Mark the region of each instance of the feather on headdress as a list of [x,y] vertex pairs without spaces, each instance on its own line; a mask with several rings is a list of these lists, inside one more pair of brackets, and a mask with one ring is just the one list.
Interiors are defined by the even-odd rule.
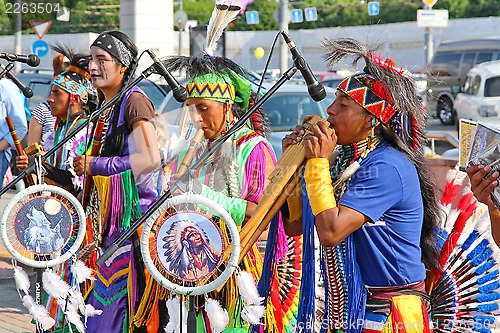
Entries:
[[209,55],[213,55],[215,50],[217,46],[217,42],[220,38],[224,30],[231,21],[233,21],[241,10],[241,3],[238,1],[234,1],[220,0],[217,1],[208,25],[207,26],[207,37],[206,41],[205,52]]
[[[423,105],[416,92],[414,81],[406,75],[407,71],[395,68],[393,60],[388,59],[384,61],[380,57],[374,54],[375,48],[369,48],[355,40],[348,38],[342,38],[334,40],[326,39],[322,44],[328,50],[324,58],[331,69],[342,59],[348,56],[354,56],[353,65],[362,59],[367,63],[363,71],[348,77],[341,82],[338,88],[354,99],[359,104],[374,115],[414,151],[419,149],[424,139],[424,118]],[[359,93],[361,88],[365,89],[364,94]]]

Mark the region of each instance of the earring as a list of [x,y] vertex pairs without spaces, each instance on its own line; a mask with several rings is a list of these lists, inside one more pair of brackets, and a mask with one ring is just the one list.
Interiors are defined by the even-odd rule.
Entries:
[[372,118],[371,123],[371,132],[370,136],[372,139],[375,135],[374,134],[374,129],[376,122],[375,118]]

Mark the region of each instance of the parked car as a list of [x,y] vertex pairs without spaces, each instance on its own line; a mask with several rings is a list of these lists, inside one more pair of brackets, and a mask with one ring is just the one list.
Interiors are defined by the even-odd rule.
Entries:
[[[264,104],[264,109],[269,119],[271,128],[270,140],[278,158],[281,154],[281,142],[283,137],[292,131],[295,126],[307,115],[316,114],[326,119],[328,116],[326,112],[327,107],[335,100],[335,90],[329,87],[325,87],[327,95],[322,101],[316,102],[309,96],[306,85],[296,84],[283,84]],[[180,123],[183,114],[182,105],[174,99],[170,91],[157,111],[167,124],[166,128],[170,135],[176,132],[176,135],[179,135],[178,127]]]
[[444,41],[438,46],[434,55],[431,61],[430,70],[427,75],[427,85],[426,106],[431,115],[438,117],[443,125],[451,125],[455,123],[455,115],[453,112],[453,103],[455,98],[456,92],[452,91],[451,87],[457,85],[463,85],[467,72],[474,66],[481,63],[496,60],[500,60],[500,38],[496,37],[484,38]]
[[[28,101],[28,106],[31,110],[38,104],[43,101],[46,100],[50,93],[53,78],[51,70],[37,70],[31,71],[25,71],[17,74],[16,77],[27,86],[33,90],[34,95]],[[153,102],[155,109],[158,109],[166,94],[165,90],[155,83],[147,79],[143,79],[138,85]]]
[[497,125],[500,125],[500,61],[493,61],[480,64],[472,68],[468,73],[463,86],[458,89],[460,91],[457,95],[453,105],[453,109],[457,116],[457,127],[458,125],[458,119],[463,118],[475,121],[481,121]]

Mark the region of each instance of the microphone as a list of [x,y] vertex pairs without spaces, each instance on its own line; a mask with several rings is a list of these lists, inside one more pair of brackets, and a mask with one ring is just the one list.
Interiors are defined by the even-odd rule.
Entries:
[[313,75],[312,71],[304,58],[296,47],[296,46],[289,36],[285,31],[281,31],[281,33],[290,50],[294,62],[294,66],[300,71],[307,85],[309,94],[314,101],[320,101],[326,97],[326,92],[322,84],[320,84],[317,78]]
[[40,63],[40,59],[37,55],[33,54],[25,55],[19,55],[11,53],[0,53],[0,58],[5,59],[11,62],[15,61],[25,63],[32,67],[37,67]]
[[4,66],[0,64],[0,68],[4,70],[4,75],[14,83],[17,85],[17,86],[22,92],[25,97],[30,98],[33,96],[33,92],[31,88],[28,87],[23,83]]
[[152,59],[154,63],[153,65],[157,73],[165,78],[168,84],[171,88],[173,95],[176,101],[181,102],[181,103],[185,101],[187,97],[187,93],[186,88],[180,85],[179,83],[171,74],[166,68],[164,64],[158,59],[153,51],[147,49],[146,51]]

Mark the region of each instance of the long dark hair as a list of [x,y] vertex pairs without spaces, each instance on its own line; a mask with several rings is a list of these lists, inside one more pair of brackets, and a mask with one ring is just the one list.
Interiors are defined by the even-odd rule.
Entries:
[[[120,113],[120,108],[123,98],[115,102],[113,109],[109,125],[111,129],[111,131],[105,140],[101,154],[101,156],[115,156],[123,150],[125,137],[125,131],[127,124],[123,124],[122,126],[117,126]],[[120,31],[108,31],[103,33],[109,34],[123,42],[123,43],[130,51],[133,57],[131,64],[126,70],[122,84],[122,88],[128,84],[132,78],[138,64],[138,51],[137,47],[129,37],[124,33]],[[119,63],[115,58],[116,63]]]
[[353,65],[363,58],[366,64],[364,71],[372,76],[376,80],[383,83],[392,97],[393,108],[397,111],[387,123],[388,128],[384,125],[379,125],[382,138],[406,155],[415,166],[419,179],[424,209],[424,215],[420,243],[422,254],[422,261],[427,269],[438,268],[438,252],[435,238],[435,231],[440,219],[439,209],[434,190],[435,186],[428,175],[427,164],[423,152],[423,144],[425,140],[425,115],[421,101],[416,93],[413,82],[400,70],[395,69],[388,60],[382,64],[374,54],[376,47],[370,48],[350,38],[339,38],[341,39],[325,40],[323,44],[328,50],[325,59],[332,69],[342,59],[348,56],[354,57]]

